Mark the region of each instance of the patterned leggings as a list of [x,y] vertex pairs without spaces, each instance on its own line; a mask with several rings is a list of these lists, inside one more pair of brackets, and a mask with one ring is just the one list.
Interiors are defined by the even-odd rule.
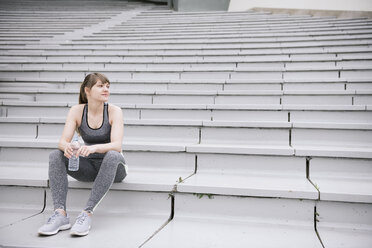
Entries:
[[121,182],[126,177],[127,173],[125,166],[125,161],[123,155],[116,151],[110,151],[104,154],[104,158],[98,158],[80,157],[79,170],[77,171],[68,171],[68,159],[65,157],[63,152],[59,150],[55,150],[49,154],[49,178],[53,201],[54,205],[54,209],[62,209],[66,210],[66,200],[68,188],[68,183],[67,174],[80,181],[87,182],[94,182],[89,199],[84,210],[92,212],[108,191],[113,182]]

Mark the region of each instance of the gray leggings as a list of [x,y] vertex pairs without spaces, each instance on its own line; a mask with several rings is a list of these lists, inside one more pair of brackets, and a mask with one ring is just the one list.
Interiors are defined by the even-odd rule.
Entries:
[[80,181],[89,182],[94,182],[89,199],[84,210],[92,212],[97,205],[104,196],[107,193],[113,182],[121,182],[126,177],[127,173],[124,166],[125,162],[124,158],[121,153],[114,151],[110,151],[105,154],[103,158],[98,158],[80,157],[79,170],[77,171],[68,171],[68,159],[65,157],[63,152],[59,150],[51,151],[49,158],[49,178],[53,201],[54,205],[54,209],[66,209],[66,201],[68,186],[67,174]]

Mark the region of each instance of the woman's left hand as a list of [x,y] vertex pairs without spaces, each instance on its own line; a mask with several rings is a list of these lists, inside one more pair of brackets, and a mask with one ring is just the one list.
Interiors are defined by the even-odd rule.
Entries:
[[77,154],[77,156],[81,156],[86,157],[90,155],[91,154],[96,152],[96,150],[95,146],[81,146],[78,151]]

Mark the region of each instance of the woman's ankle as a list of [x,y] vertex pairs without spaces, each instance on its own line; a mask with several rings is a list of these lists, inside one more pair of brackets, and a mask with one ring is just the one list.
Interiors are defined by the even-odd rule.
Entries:
[[67,216],[67,214],[65,210],[63,209],[56,209],[54,210],[60,213],[65,216]]
[[85,212],[89,215],[87,216],[92,216],[93,214],[93,212],[89,210],[83,210],[83,212]]

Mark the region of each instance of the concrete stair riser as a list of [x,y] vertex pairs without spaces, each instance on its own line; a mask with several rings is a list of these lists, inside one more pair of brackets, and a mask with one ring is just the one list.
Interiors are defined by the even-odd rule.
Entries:
[[[268,105],[265,109],[256,105],[251,106],[247,105],[243,107],[239,105],[235,107],[230,105],[213,106],[205,105],[196,105],[192,107],[186,107],[182,105],[172,107],[165,105],[152,106],[146,105],[133,106],[122,106],[124,119],[136,119],[151,120],[155,119],[178,120],[201,120],[208,121],[212,120],[219,121],[273,121],[286,122],[290,121],[295,122],[322,122],[335,123],[339,122],[354,123],[370,123],[371,119],[370,110],[366,110],[366,106],[356,106],[333,108],[329,106],[321,106],[309,108],[302,106],[282,106]],[[64,104],[37,104],[33,106],[29,103],[23,105],[19,105],[3,103],[0,109],[2,117],[54,117],[61,118],[61,116],[66,116],[69,108]]]
[[352,199],[353,202],[372,203],[371,191],[372,187],[370,175],[371,175],[371,160],[361,159],[340,159],[318,158],[312,158],[309,163],[310,173],[310,179],[320,191],[320,200],[329,201],[342,201],[347,194],[347,199]]
[[[124,150],[124,156],[130,171],[146,172],[163,171],[167,172],[172,171],[188,171],[191,175],[195,169],[195,155],[183,152],[159,151],[152,151],[149,149],[146,151],[140,151]],[[22,145],[15,147],[11,147],[3,145],[0,151],[0,155],[2,159],[1,166],[25,167],[46,169],[48,166],[49,153],[58,148],[56,147],[22,147]],[[174,179],[178,181],[178,177]]]
[[247,195],[261,197],[278,197],[299,199],[317,199],[319,195],[317,191],[306,178],[306,159],[304,158],[269,156],[257,156],[217,154],[197,154],[197,173],[177,186],[177,190],[181,192],[194,192],[202,194],[243,195]]
[[336,247],[342,245],[349,247],[353,246],[355,247],[366,248],[372,245],[371,235],[372,233],[371,228],[372,208],[372,204],[344,203],[323,201],[317,202],[316,210],[318,214],[317,220],[318,218],[317,228],[321,239],[326,247]]
[[[314,202],[310,201],[287,200],[277,199],[242,198],[218,196],[210,196],[204,195],[177,194],[175,198],[175,216],[171,223],[170,223],[143,247],[161,247],[164,242],[180,242],[180,247],[193,246],[207,246],[211,244],[215,247],[225,247],[232,244],[237,247],[254,246],[271,247],[270,243],[274,240],[275,244],[280,244],[280,246],[296,246],[298,237],[301,236],[300,240],[310,247],[322,247],[319,241],[313,231],[312,221],[314,209]],[[227,231],[226,227],[227,219],[231,220],[228,228],[233,230],[232,235],[224,235]],[[293,211],[290,216],[285,213],[293,208],[302,210],[293,215]],[[229,203],[229,207],[220,208],[222,200]],[[258,220],[256,216],[265,216],[264,219]],[[297,226],[295,231],[291,226],[293,224]],[[270,242],[263,241],[269,236]],[[208,228],[206,228],[207,224],[214,223]],[[219,237],[218,241],[213,237]],[[239,239],[239,244],[235,241]],[[198,216],[194,215],[197,211]]]
[[[32,216],[38,214],[43,211],[44,205],[44,188],[24,187],[6,187],[0,186],[1,197],[2,195],[1,207],[0,230],[6,226],[15,223]],[[2,236],[1,242],[4,241]],[[20,194],[23,197],[19,197]]]
[[[144,90],[153,91],[178,90],[189,91],[193,90],[208,91],[235,91],[240,90],[244,91],[271,90],[280,90],[283,88],[284,91],[307,91],[314,90],[319,91],[323,90],[330,91],[338,91],[347,90],[351,91],[356,90],[361,92],[369,90],[372,90],[372,81],[361,80],[357,81],[336,80],[324,81],[314,80],[306,82],[293,80],[289,81],[274,81],[266,80],[262,82],[246,80],[234,80],[224,81],[226,80],[207,81],[203,82],[202,80],[188,81],[168,81],[162,82],[141,80],[123,81],[111,81],[112,94],[118,91],[135,91]],[[40,90],[43,89],[59,88],[62,89],[78,89],[81,83],[82,82],[52,82],[56,80],[46,79],[42,80],[38,83],[24,79],[10,79],[3,78],[0,83],[1,91],[9,90],[9,83],[13,84],[11,89],[33,89],[37,86]]]

